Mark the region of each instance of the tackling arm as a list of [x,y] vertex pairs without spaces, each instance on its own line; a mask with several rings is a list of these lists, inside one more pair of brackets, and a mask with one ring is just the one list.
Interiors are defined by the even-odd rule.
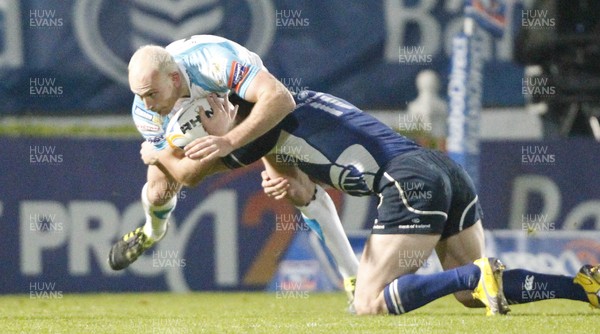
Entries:
[[290,202],[296,206],[305,206],[312,200],[315,193],[315,183],[311,181],[309,177],[295,166],[276,163],[274,155],[269,155],[261,158],[265,169],[262,174],[263,181],[261,185],[268,196],[273,197],[278,200],[286,197]]
[[203,160],[215,160],[219,157],[224,157],[236,150],[255,140],[273,128],[295,108],[295,103],[287,88],[274,77],[265,70],[260,70],[251,82],[245,94],[244,99],[250,102],[256,102],[251,112],[248,116],[234,128],[223,136],[218,136],[212,135],[200,138],[193,142],[195,147],[193,151],[188,152],[188,156],[192,158],[200,158]]
[[285,86],[269,73],[265,70],[261,70],[250,84],[245,95],[245,100],[256,103],[246,119],[224,136],[231,144],[234,149],[239,148],[249,143],[265,133],[279,123],[288,114],[295,108],[295,103],[291,95]]
[[228,169],[220,160],[193,160],[185,157],[184,152],[181,150],[168,147],[160,151],[156,151],[151,143],[145,142],[142,146],[141,152],[142,158],[146,164],[155,165],[164,173],[170,176],[178,182],[189,187],[196,187],[205,177]]

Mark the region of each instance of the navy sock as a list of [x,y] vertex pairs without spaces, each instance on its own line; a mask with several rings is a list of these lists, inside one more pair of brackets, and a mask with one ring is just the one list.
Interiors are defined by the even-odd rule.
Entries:
[[510,304],[519,304],[549,299],[562,298],[587,302],[589,301],[583,288],[577,284],[573,282],[573,277],[558,275],[541,274],[521,269],[505,270],[503,276],[503,288],[504,294]]
[[388,310],[392,314],[402,314],[418,308],[428,303],[451,293],[466,290],[471,290],[475,289],[478,283],[480,275],[480,271],[479,267],[473,264],[463,266],[442,272],[429,275],[421,275],[411,274],[402,276],[396,279],[384,288],[384,297]]

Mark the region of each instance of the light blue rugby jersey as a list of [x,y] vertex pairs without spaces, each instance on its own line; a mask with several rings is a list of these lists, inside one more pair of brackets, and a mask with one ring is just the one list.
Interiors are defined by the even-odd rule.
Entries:
[[136,94],[132,107],[132,114],[134,122],[138,130],[146,140],[153,143],[157,149],[164,149],[167,145],[164,134],[170,118],[179,108],[182,104],[192,99],[204,98],[211,92],[227,94],[231,90],[244,99],[249,85],[260,69],[266,70],[259,56],[236,43],[221,37],[209,35],[196,35],[189,38],[179,40],[167,45],[166,50],[173,55],[184,77],[185,81],[189,83],[191,97],[186,99],[180,99],[170,114],[166,116],[161,116],[157,113],[145,108],[143,101]]
[[233,152],[221,160],[230,168],[238,168],[253,162],[268,154],[274,154],[276,162],[295,165],[311,177],[353,195],[368,195],[374,192],[374,184],[378,172],[397,156],[420,148],[417,144],[396,132],[370,115],[363,112],[348,102],[328,94],[311,91],[302,91],[294,97],[297,105],[296,109],[274,128],[255,141]]

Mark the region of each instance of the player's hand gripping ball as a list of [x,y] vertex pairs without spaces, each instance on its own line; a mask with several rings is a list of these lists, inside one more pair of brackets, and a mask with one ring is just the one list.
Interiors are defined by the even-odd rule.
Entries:
[[196,99],[184,104],[171,119],[166,130],[166,139],[171,147],[183,149],[186,145],[195,139],[208,135],[202,125],[201,118],[202,112],[208,118],[212,117],[213,113],[207,100],[203,98],[199,99]]

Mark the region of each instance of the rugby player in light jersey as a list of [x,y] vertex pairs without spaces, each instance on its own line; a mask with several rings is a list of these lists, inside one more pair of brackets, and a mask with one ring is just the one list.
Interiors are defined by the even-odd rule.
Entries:
[[[504,314],[509,311],[508,303],[523,303],[552,298],[564,298],[587,302],[599,308],[598,295],[600,288],[598,266],[584,265],[575,277],[542,274],[520,269],[505,270],[499,259],[484,257],[484,239],[481,209],[471,179],[461,167],[441,153],[420,147],[346,101],[327,94],[310,91],[304,91],[294,96],[296,108],[272,129],[257,139],[218,160],[201,159],[207,137],[196,139],[185,147],[185,155],[178,149],[156,150],[147,143],[142,145],[141,155],[146,164],[153,164],[165,169],[178,181],[188,186],[195,186],[207,175],[218,170],[241,167],[262,158],[266,166],[263,184],[267,193],[276,197],[289,196],[291,182],[313,183],[309,178],[356,196],[373,195],[379,197],[378,214],[362,255],[357,279],[354,304],[357,314],[403,314],[451,293],[467,307],[486,307],[486,315]],[[235,131],[235,126],[226,123],[232,108],[227,102],[220,103],[212,95],[207,98],[215,115],[210,118],[200,112],[205,130],[218,136]],[[416,270],[425,263],[434,249],[445,271],[427,275],[415,275]],[[303,172],[288,182],[272,175],[286,175],[285,168],[296,168]],[[523,293],[541,286],[552,293]],[[415,196],[414,188],[428,196]],[[276,161],[294,161],[293,165],[281,164]],[[301,196],[311,197],[311,192],[303,192]]]
[[[128,69],[130,88],[135,95],[132,111],[134,122],[144,138],[158,150],[166,148],[164,130],[170,118],[180,105],[194,99],[206,97],[210,93],[226,94],[233,92],[245,100],[255,103],[252,113],[231,132],[221,137],[214,137],[210,147],[218,148],[218,153],[227,153],[252,141],[273,127],[295,108],[294,101],[287,88],[268,72],[258,55],[227,39],[209,35],[198,35],[173,42],[165,48],[157,46],[145,46],[136,51],[131,58]],[[180,184],[155,166],[148,166],[147,181],[142,190],[141,196],[146,218],[144,226],[128,233],[111,248],[108,261],[113,270],[123,270],[165,235],[169,217],[175,208]],[[345,281],[345,286],[351,298],[358,265],[358,261],[351,248],[329,195],[321,189],[315,199],[297,203],[309,226],[315,229],[331,252]],[[208,159],[218,159],[214,152]]]

